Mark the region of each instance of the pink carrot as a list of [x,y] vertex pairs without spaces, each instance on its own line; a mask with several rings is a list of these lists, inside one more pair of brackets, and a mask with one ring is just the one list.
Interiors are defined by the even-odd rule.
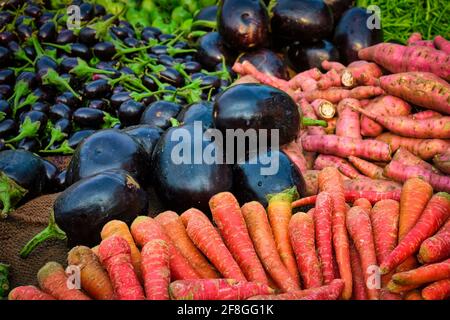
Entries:
[[[291,89],[295,90],[301,87],[303,91],[310,91],[308,90],[303,90],[302,86],[304,81],[313,80],[315,84],[320,78],[321,78],[322,74],[319,69],[315,68],[313,68],[306,71],[300,73],[295,76],[291,79],[289,81],[289,85]],[[308,82],[312,83],[311,81]]]
[[145,293],[147,300],[169,300],[168,286],[170,282],[169,250],[168,244],[164,240],[156,239],[146,243],[142,249],[141,256],[142,260],[142,271],[145,289]]
[[339,157],[324,154],[320,154],[316,159],[314,163],[314,170],[321,170],[326,167],[336,167],[341,173],[350,178],[356,178],[360,176],[360,173],[346,160]]
[[325,90],[332,87],[342,87],[341,78],[339,74],[336,70],[332,69],[327,72],[327,73],[323,75],[319,81],[317,83],[317,88],[321,90]]
[[443,192],[441,192],[436,194],[431,198],[422,214],[416,224],[403,238],[398,245],[381,264],[381,271],[383,275],[391,271],[407,258],[417,251],[419,248],[421,243],[436,232],[446,221],[450,215],[450,194]]
[[419,40],[415,42],[414,42],[408,45],[413,46],[421,46],[430,48],[435,49],[436,49],[434,44],[432,40]]
[[296,166],[299,170],[303,173],[307,171],[307,163],[305,158],[302,152],[301,143],[301,142],[297,143],[296,141],[293,141],[283,146],[281,149]]
[[407,41],[407,45],[409,45],[415,42],[422,40],[422,36],[421,33],[417,32],[413,32],[415,33],[412,33],[409,37]]
[[317,152],[325,154],[329,154],[345,158],[349,156],[355,156],[376,161],[389,161],[391,158],[391,152],[388,144],[375,140],[362,140],[353,138],[334,135],[327,135],[325,136],[306,136],[301,139],[302,143],[303,149],[307,151]]
[[442,117],[442,114],[432,110],[423,110],[425,111],[421,111],[414,114],[411,114],[410,117],[416,120],[438,118]]
[[447,40],[441,36],[436,36],[433,41],[435,46],[435,47],[444,52],[447,54],[450,54],[450,41]]
[[427,239],[421,244],[418,256],[419,261],[422,263],[432,263],[436,262],[441,261],[446,258],[450,257],[450,219],[448,219],[445,225],[433,236]]
[[339,117],[336,124],[336,135],[341,136],[348,137],[356,139],[361,139],[360,124],[360,118],[358,113],[354,110],[353,106],[361,107],[358,100],[354,99],[347,98],[340,101],[337,107]]
[[314,110],[316,116],[322,119],[328,120],[334,117],[336,112],[336,108],[335,105],[328,101],[323,99],[317,99],[312,102],[311,105]]
[[359,255],[353,243],[350,247],[351,264],[353,276],[353,294],[352,298],[355,300],[367,300],[368,298],[366,290],[366,285],[364,279],[364,275],[361,266]]
[[450,175],[450,147],[445,153],[439,154],[433,157],[433,162],[436,167],[441,171],[446,174]]
[[361,86],[350,90],[341,88],[333,87],[326,90],[317,90],[304,92],[297,95],[296,99],[300,98],[304,98],[308,101],[311,102],[317,99],[324,99],[329,101],[332,103],[337,103],[342,100],[346,98],[352,98],[360,100],[361,99],[365,99],[377,96],[384,94],[384,90],[378,87],[374,86]]
[[[401,191],[402,187],[400,183],[393,181],[389,180],[373,179],[368,178],[364,176],[360,176],[359,178],[344,181],[344,187],[346,191],[355,191],[359,192],[361,191],[378,192]],[[366,198],[368,197],[363,197]]]
[[404,165],[409,166],[417,166],[425,170],[432,171],[436,173],[440,172],[437,170],[429,163],[416,156],[415,155],[404,148],[399,148],[395,153],[393,157],[393,161],[397,161]]
[[[313,108],[306,99],[301,99],[299,103],[300,108],[302,112],[303,116],[313,119],[317,119],[316,113],[315,112]],[[325,132],[323,127],[315,126],[308,126],[306,129],[309,135],[325,135]]]
[[317,195],[315,203],[315,208],[313,214],[318,255],[321,262],[324,284],[329,284],[334,279],[333,260],[332,235],[331,222],[333,210],[333,202],[330,194],[326,192],[322,192]]
[[345,66],[339,62],[336,62],[325,60],[321,63],[322,68],[328,71],[332,70],[332,69],[339,72],[345,69]]
[[355,167],[362,173],[366,176],[373,179],[384,179],[383,172],[383,168],[380,167],[372,163],[354,156],[349,156],[348,159],[353,166]]
[[99,255],[101,262],[107,271],[109,275],[115,291],[118,300],[145,300],[144,292],[140,284],[136,273],[131,262],[131,251],[128,242],[124,239],[118,236],[112,236],[101,241],[99,248]]
[[358,198],[353,202],[353,206],[356,206],[361,207],[365,209],[369,212],[372,210],[372,205],[370,201],[368,199],[364,198]]
[[378,84],[378,78],[382,76],[382,70],[374,63],[370,63],[366,61],[354,61],[348,65],[348,67],[341,71],[341,83],[346,87],[353,87],[357,85],[365,85],[374,86]]
[[21,286],[17,287],[10,291],[9,295],[8,296],[8,300],[55,300],[55,298],[47,293],[43,292],[34,286]]

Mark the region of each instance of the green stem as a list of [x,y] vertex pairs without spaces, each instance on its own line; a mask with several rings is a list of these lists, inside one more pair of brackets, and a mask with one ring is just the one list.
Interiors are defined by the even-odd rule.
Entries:
[[48,150],[44,149],[39,151],[40,153],[49,154],[62,154],[69,155],[74,153],[76,151],[68,145],[68,140],[65,140],[61,145],[59,148]]
[[209,32],[198,30],[197,31],[193,31],[189,33],[187,37],[188,37],[188,39],[198,38],[203,36]]
[[27,258],[30,253],[39,245],[45,241],[51,239],[66,240],[67,236],[65,232],[56,224],[53,210],[49,218],[49,223],[47,227],[32,238],[23,248],[20,252],[20,258]]
[[89,66],[87,62],[80,58],[77,58],[77,66],[76,66],[69,71],[69,73],[73,74],[81,78],[90,77],[94,74],[102,74],[113,75],[114,73],[113,71],[105,70],[100,69]]
[[320,120],[304,117],[302,119],[302,126],[306,127],[307,126],[316,126],[327,127],[328,125],[328,123],[324,120]]
[[38,121],[32,122],[30,118],[26,117],[24,121],[20,126],[20,130],[18,135],[15,137],[5,141],[5,143],[14,143],[20,141],[25,138],[32,138],[37,136],[38,134],[41,123]]
[[3,207],[2,211],[0,214],[0,218],[6,218],[8,214],[21,199],[26,195],[28,191],[19,185],[13,180],[7,176],[4,172],[0,171],[0,201]]
[[217,22],[215,21],[201,20],[199,20],[192,23],[192,28],[197,27],[204,27],[214,29],[218,28],[217,27]]
[[58,127],[52,127],[50,130],[50,140],[48,144],[44,149],[44,150],[48,150],[54,143],[63,140],[65,137],[66,139],[67,134],[62,132],[60,128]]
[[176,119],[174,118],[170,118],[170,122],[172,127],[178,127],[180,126],[180,122]]
[[291,203],[299,197],[298,190],[297,192],[297,187],[293,187],[285,190],[279,193],[275,194],[268,194],[266,197],[269,203],[269,206],[271,203],[278,202],[286,202]]
[[118,124],[120,124],[120,120],[119,119],[114,117],[108,113],[107,112],[103,112],[104,116],[103,119],[104,121],[103,128],[111,128]]
[[195,49],[181,49],[170,47],[168,48],[167,49],[167,53],[171,56],[173,56],[180,53],[186,53],[197,52],[197,50]]
[[62,45],[51,43],[43,43],[46,45],[51,46],[64,51],[65,52],[70,54],[72,52],[70,44]]
[[23,80],[19,80],[21,81],[16,82],[14,89],[14,93],[10,100],[12,99],[13,101],[13,117],[15,117],[17,110],[17,106],[21,97],[26,94],[28,94],[30,90],[28,84]]
[[61,77],[56,71],[52,69],[48,69],[46,73],[42,77],[42,81],[44,85],[46,84],[50,84],[54,85],[58,88],[62,88],[67,90],[71,92],[76,98],[81,99],[81,96],[74,90],[73,89],[68,82],[68,81]]
[[16,112],[22,108],[28,105],[31,105],[38,101],[38,99],[40,98],[33,94],[31,94],[27,96],[23,102],[18,105],[15,109]]
[[30,38],[37,55],[36,58],[38,58],[44,55],[45,53],[38,40],[34,34],[31,38]]

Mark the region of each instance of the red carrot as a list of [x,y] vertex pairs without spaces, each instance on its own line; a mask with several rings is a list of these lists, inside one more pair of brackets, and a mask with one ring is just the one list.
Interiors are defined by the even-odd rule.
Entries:
[[265,284],[255,282],[237,281],[233,279],[201,279],[199,280],[179,280],[171,283],[169,287],[171,298],[175,300],[244,300],[253,296],[271,294],[275,291]]
[[186,230],[189,236],[194,243],[213,264],[224,277],[235,279],[241,281],[247,281],[239,266],[228,249],[227,248],[220,235],[206,216],[200,211],[196,209],[189,209],[182,214],[181,217],[186,228]]
[[360,172],[364,174],[364,175],[373,179],[385,179],[385,178],[383,174],[383,168],[380,167],[372,163],[354,156],[349,156],[348,159],[352,165],[356,167]]
[[356,206],[361,207],[365,209],[369,212],[372,210],[372,206],[369,200],[364,198],[358,198],[353,202],[353,206]]
[[450,147],[445,153],[439,154],[433,157],[433,162],[436,167],[441,171],[446,174],[450,175]]
[[169,300],[168,288],[170,281],[169,250],[168,244],[164,240],[156,239],[146,243],[142,249],[142,272],[144,280],[145,293],[147,300]]
[[377,289],[368,287],[368,285],[371,280],[372,273],[370,269],[377,265],[377,262],[373,237],[373,233],[370,219],[368,211],[361,207],[352,207],[347,213],[346,221],[347,229],[354,243],[359,255],[366,285],[367,285],[367,292],[369,299],[375,300],[379,298],[379,294]]
[[434,45],[432,40],[421,40],[414,42],[409,45],[414,46],[420,46],[432,48],[432,49],[436,49]]
[[314,111],[316,116],[322,119],[327,120],[331,119],[335,116],[336,110],[336,109],[335,105],[328,101],[323,99],[317,99],[313,101],[312,101],[311,105]]
[[323,136],[310,136],[302,137],[302,143],[303,149],[307,151],[316,152],[338,156],[345,158],[349,156],[355,156],[376,161],[389,161],[391,158],[391,152],[388,144],[375,140],[362,140],[353,138],[334,135],[327,135]]
[[353,279],[353,294],[352,298],[356,300],[367,300],[368,298],[366,290],[366,286],[360,260],[359,255],[355,248],[353,244],[350,247],[350,251],[351,263]]
[[327,72],[327,73],[323,75],[317,83],[318,89],[323,90],[325,90],[332,87],[341,87],[342,84],[340,75],[336,70],[332,69]]
[[[299,105],[302,112],[303,116],[313,119],[317,119],[317,116],[313,108],[306,99],[302,99],[299,101]],[[313,126],[308,126],[306,129],[309,135],[324,135],[325,133],[324,129],[323,127]]]
[[357,85],[367,85],[372,86],[377,85],[377,79],[383,75],[382,71],[379,66],[374,63],[370,63],[366,61],[354,61],[347,66],[341,73],[341,82],[344,86],[349,87],[353,87]]
[[422,290],[422,297],[426,300],[444,300],[449,298],[450,296],[450,277],[449,279],[441,280],[434,283],[426,287]]
[[[361,177],[355,179],[349,180],[344,180],[344,187],[346,191],[363,191],[378,192],[401,191],[402,186],[400,183],[393,181],[381,179],[371,179],[364,176],[359,176]],[[372,199],[368,196],[369,197],[359,196],[366,198],[372,202]]]
[[331,225],[333,210],[333,201],[331,195],[326,192],[319,193],[315,202],[315,208],[313,213],[315,228],[315,232],[318,255],[321,262],[323,278],[324,284],[328,284],[334,279],[333,260],[332,235],[332,223]]
[[321,78],[322,74],[319,69],[315,68],[314,68],[307,70],[298,74],[289,80],[289,85],[291,89],[295,90],[299,88],[300,88],[304,91],[310,91],[308,90],[304,90],[306,89],[310,89],[310,87],[306,88],[303,87],[305,82],[314,83],[310,81],[312,80],[315,82],[319,80]]
[[336,127],[336,135],[341,136],[349,137],[357,139],[361,139],[360,124],[360,118],[358,113],[353,109],[353,105],[359,108],[361,107],[359,101],[355,99],[348,98],[340,101],[337,107],[338,112],[339,116],[337,120]]
[[38,272],[37,277],[39,285],[42,291],[58,300],[90,300],[90,298],[77,288],[72,288],[68,287],[68,278],[63,267],[59,263],[55,262],[47,262]]
[[176,280],[193,279],[201,278],[194,269],[171,241],[164,231],[160,224],[150,217],[142,216],[138,216],[133,222],[130,229],[134,239],[141,248],[148,242],[157,239],[164,240],[169,246],[171,278]]
[[445,225],[433,236],[425,240],[421,245],[419,252],[418,258],[421,263],[432,263],[440,261],[450,256],[450,219],[448,219]]
[[336,156],[320,154],[316,159],[314,163],[314,170],[322,170],[323,168],[331,166],[336,168],[343,174],[350,178],[356,178],[360,176],[360,173],[346,160]]
[[109,275],[115,291],[117,300],[145,300],[144,292],[140,284],[136,273],[131,262],[131,251],[128,242],[124,239],[118,236],[112,236],[101,241],[99,248],[99,254],[101,262],[107,271]]
[[415,42],[422,40],[422,36],[421,33],[417,32],[413,32],[415,33],[412,33],[409,37],[407,41],[407,45],[410,45]]
[[345,69],[345,66],[339,62],[336,62],[325,60],[323,61],[322,61],[321,65],[323,69],[328,71],[334,69],[334,70],[339,72]]
[[292,216],[292,217],[289,223],[289,235],[295,255],[303,284],[306,289],[318,287],[322,286],[322,272],[318,258],[316,254],[315,242],[314,225],[313,218],[306,214],[301,212]]
[[405,236],[399,243],[399,244],[381,264],[381,271],[383,275],[391,271],[407,258],[419,249],[421,243],[436,232],[446,221],[450,215],[450,194],[443,192],[441,192],[434,195],[428,203],[424,211],[415,225]]
[[34,286],[19,286],[10,291],[9,295],[8,296],[8,300],[55,300],[55,298],[48,294],[44,292],[43,292]]
[[248,230],[256,251],[264,267],[279,288],[286,292],[300,289],[299,283],[293,278],[288,270],[283,263],[278,253],[274,237],[264,207],[258,202],[254,201],[245,204],[242,208],[242,211]]
[[406,300],[423,300],[423,296],[422,298],[421,293],[419,290],[415,289],[415,290],[410,291],[404,294],[403,299]]
[[319,172],[319,179],[318,177],[320,191],[325,191],[333,195],[333,204],[332,227],[333,242],[336,259],[339,269],[340,276],[344,280],[345,284],[344,290],[342,295],[343,299],[350,299],[352,292],[352,278],[349,248],[349,241],[345,224],[346,224],[345,217],[347,210],[346,205],[344,188],[341,176],[336,168],[328,167]]
[[450,277],[450,258],[444,261],[439,263],[430,264],[411,270],[405,272],[397,273],[392,276],[392,280],[397,284],[402,285],[414,285],[419,286],[424,284],[446,279]]
[[326,90],[315,90],[311,91],[303,92],[293,97],[297,100],[303,98],[310,102],[311,102],[317,99],[324,99],[332,103],[337,103],[342,100],[346,98],[365,99],[381,95],[385,93],[383,89],[379,87],[373,86],[361,86],[350,90],[336,87],[333,87]]
[[447,40],[441,36],[436,36],[433,41],[435,46],[435,47],[444,52],[447,54],[450,54],[450,41]]
[[265,284],[269,284],[263,267],[257,256],[255,249],[251,240],[237,199],[229,192],[222,192],[213,196],[209,201],[209,206],[214,220],[225,243],[238,264],[246,277],[250,281],[259,282]]

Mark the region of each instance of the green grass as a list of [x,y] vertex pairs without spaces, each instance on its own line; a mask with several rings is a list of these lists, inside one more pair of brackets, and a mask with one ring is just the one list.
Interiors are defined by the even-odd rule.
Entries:
[[450,1],[446,0],[356,0],[357,6],[366,7],[369,5],[376,5],[380,8],[381,20],[385,41],[396,41],[401,43],[405,43],[411,33],[416,32],[421,32],[424,39],[432,39],[437,35],[441,35],[445,38],[450,39]]

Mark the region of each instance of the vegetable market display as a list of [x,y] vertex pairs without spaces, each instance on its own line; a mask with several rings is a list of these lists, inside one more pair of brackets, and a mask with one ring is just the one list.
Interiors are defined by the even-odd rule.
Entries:
[[[399,32],[402,44],[383,41],[383,30],[365,25],[371,14],[347,1],[317,0],[242,1],[145,1],[88,3],[74,0],[81,10],[81,29],[68,30],[66,6],[56,1],[47,6],[34,1],[9,0],[0,12],[0,200],[5,223],[14,209],[40,195],[60,192],[52,205],[48,226],[15,253],[25,260],[46,239],[65,240],[68,246],[67,266],[81,266],[81,289],[67,288],[64,265],[50,260],[36,274],[37,283],[10,288],[8,276],[15,265],[0,264],[0,295],[13,300],[144,300],[188,299],[315,300],[353,299],[358,300],[438,300],[450,298],[450,83],[450,44],[448,32],[432,25],[427,33],[418,28],[406,38]],[[224,162],[174,162],[180,136],[188,134],[187,154],[206,153],[230,143],[227,130],[279,130],[279,147],[244,144],[244,155],[223,149]],[[278,159],[278,168],[273,174],[263,175],[268,166],[261,159]],[[224,141],[207,138],[212,128],[223,134]],[[393,30],[389,23],[384,37],[391,41]],[[62,169],[52,160],[68,159]],[[3,253],[0,262],[11,264]]]

